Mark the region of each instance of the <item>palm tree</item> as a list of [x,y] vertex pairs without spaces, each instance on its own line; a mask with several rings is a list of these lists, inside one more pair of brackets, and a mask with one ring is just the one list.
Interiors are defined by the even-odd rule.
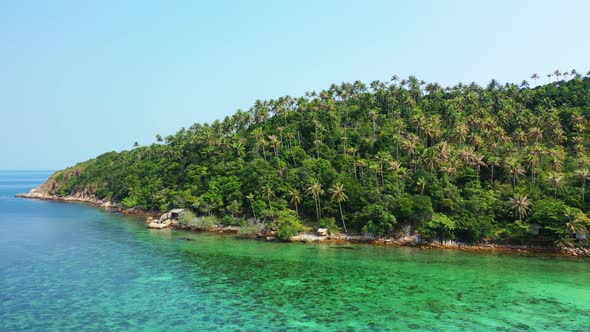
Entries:
[[369,115],[372,121],[373,139],[374,142],[376,139],[375,134],[376,136],[376,121],[378,116],[378,112],[374,110],[371,110],[369,113]]
[[488,164],[490,167],[491,172],[491,176],[490,181],[493,186],[494,184],[494,171],[496,166],[500,166],[500,158],[499,158],[496,156],[490,156],[488,159]]
[[567,235],[565,236],[571,236],[571,234],[577,234],[589,232],[588,231],[587,227],[583,220],[580,219],[580,214],[565,213],[568,220],[565,225],[564,230]]
[[427,184],[426,179],[424,177],[420,177],[417,181],[416,184],[420,190],[420,194],[423,195],[425,191]]
[[554,191],[554,198],[555,196],[556,198],[558,189],[563,185],[563,182],[564,178],[563,174],[552,172],[548,174],[547,179],[548,183],[553,187]]
[[270,142],[270,146],[272,146],[274,151],[275,158],[279,157],[278,156],[278,147],[280,143],[280,142],[277,136],[275,135],[269,135],[268,137]]
[[275,194],[274,191],[270,185],[265,185],[262,189],[265,194],[266,194],[269,206],[269,210],[270,208],[272,211],[271,198],[272,196],[273,198]]
[[253,204],[253,203],[255,196],[251,193],[246,196],[246,197],[250,203],[250,204],[254,218],[256,221],[256,217],[255,210]]
[[507,163],[507,165],[508,171],[512,179],[512,184],[513,190],[515,189],[516,185],[517,178],[525,175],[525,171],[517,162],[513,161]]
[[381,182],[383,186],[384,184],[384,174],[383,167],[384,163],[388,161],[390,157],[388,153],[381,151],[379,152],[378,152],[375,158],[378,163],[379,167],[379,171],[381,178]]
[[464,144],[462,143],[466,140],[468,133],[469,135],[469,130],[468,126],[464,123],[458,123],[453,129],[453,137],[457,140],[459,144]]
[[487,164],[483,161],[485,157],[484,155],[481,155],[473,154],[470,163],[476,167],[478,174],[479,175],[481,171],[481,167],[487,167]]
[[295,206],[296,211],[297,215],[299,215],[298,210],[298,205],[302,202],[302,198],[298,190],[296,189],[291,189],[288,191],[288,195],[290,199],[290,203]]
[[358,167],[361,173],[361,179],[363,182],[363,184],[365,184],[364,167],[365,169],[368,165],[367,161],[364,159],[360,159],[355,162],[355,170],[357,166]]
[[557,69],[552,73],[556,78],[556,82],[559,81],[559,77],[563,74]]
[[590,170],[586,169],[581,169],[583,170],[578,170],[576,171],[576,175],[581,179],[582,183],[582,191],[581,195],[582,205],[584,204],[585,196],[585,192],[586,180],[590,179]]
[[528,197],[527,195],[521,196],[517,195],[512,198],[511,197],[509,202],[511,206],[511,208],[516,211],[515,212],[520,222],[521,221],[527,216],[530,211],[531,202]]
[[334,184],[330,190],[331,194],[332,192],[331,200],[338,203],[340,212],[341,220],[342,221],[345,233],[347,233],[347,230],[344,218],[341,203],[349,199],[348,198],[348,197],[345,193],[345,189],[343,185],[341,184]]
[[534,80],[535,84],[535,88],[537,85],[537,80],[539,79],[539,75],[536,73],[535,73],[529,77],[533,80]]
[[310,195],[313,196],[316,208],[316,213],[317,221],[319,221],[320,217],[320,197],[324,192],[320,183],[316,181],[315,181],[307,188],[306,192]]

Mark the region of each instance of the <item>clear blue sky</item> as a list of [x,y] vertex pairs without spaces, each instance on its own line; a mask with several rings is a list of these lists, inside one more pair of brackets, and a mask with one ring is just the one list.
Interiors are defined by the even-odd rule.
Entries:
[[394,74],[404,77],[413,74],[424,80],[448,84],[473,81],[484,84],[494,77],[502,82],[520,82],[535,72],[545,74],[555,69],[588,71],[590,67],[589,25],[590,1],[523,1],[289,1],[74,1],[0,1],[0,169],[59,169],[113,150],[129,149],[135,140],[145,145],[153,142],[155,134],[169,135],[183,126],[220,119],[239,108],[246,109],[257,99],[302,95],[305,91],[327,88],[331,82],[386,80]]

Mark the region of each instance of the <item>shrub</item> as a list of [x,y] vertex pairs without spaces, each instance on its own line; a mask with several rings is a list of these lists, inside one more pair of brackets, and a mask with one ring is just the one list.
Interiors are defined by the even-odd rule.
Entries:
[[420,229],[420,234],[425,238],[431,240],[438,238],[441,243],[446,239],[453,237],[453,231],[455,230],[456,226],[455,222],[445,215],[441,213],[435,213],[430,221],[426,223],[427,224]]
[[338,227],[336,224],[335,218],[331,217],[324,217],[319,220],[318,226],[322,228],[328,228],[328,229],[331,234],[339,232],[338,231]]
[[396,199],[393,204],[393,213],[397,218],[399,220],[404,223],[408,223],[417,228],[423,225],[431,219],[433,211],[432,203],[430,197],[426,196],[404,194]]
[[125,197],[121,202],[122,205],[126,208],[131,208],[135,207],[138,204],[137,200],[130,197]]
[[290,210],[284,210],[277,213],[277,217],[275,221],[277,228],[277,236],[280,240],[285,241],[289,241],[290,238],[300,232],[303,228],[298,219],[294,211]]
[[205,230],[212,227],[216,226],[219,220],[215,217],[210,216],[206,216],[204,217],[200,217],[195,219],[193,226],[199,229],[201,229]]
[[185,211],[180,212],[179,216],[178,221],[181,225],[190,226],[192,222],[193,223],[196,218],[195,214],[193,212],[185,210]]
[[245,238],[254,238],[258,235],[257,234],[261,232],[265,229],[265,225],[256,221],[252,221],[241,227],[238,232],[238,237]]
[[372,204],[365,207],[362,211],[360,217],[361,221],[365,221],[365,225],[362,229],[363,233],[376,235],[377,236],[381,236],[390,233],[393,229],[393,228],[397,223],[396,217],[387,210],[383,205]]

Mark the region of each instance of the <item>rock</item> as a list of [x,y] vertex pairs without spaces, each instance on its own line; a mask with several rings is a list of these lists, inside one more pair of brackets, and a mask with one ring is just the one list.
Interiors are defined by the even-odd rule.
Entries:
[[328,234],[328,228],[318,228],[317,230],[317,234],[320,236],[327,236]]
[[161,229],[166,228],[170,226],[170,222],[164,223],[151,222],[151,223],[147,225],[148,228],[157,229]]

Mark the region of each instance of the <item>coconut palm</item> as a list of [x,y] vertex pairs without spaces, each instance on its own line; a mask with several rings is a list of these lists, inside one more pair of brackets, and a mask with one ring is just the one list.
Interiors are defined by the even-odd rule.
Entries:
[[316,181],[315,181],[307,188],[306,192],[314,198],[315,205],[316,209],[316,216],[318,222],[320,218],[320,208],[321,210],[320,201],[320,197],[324,192],[320,183]]
[[535,86],[537,86],[537,80],[540,78],[538,74],[536,73],[534,73],[530,78],[535,82]]
[[246,196],[246,197],[250,204],[254,218],[256,221],[256,216],[254,206],[253,204],[255,196],[251,193]]
[[552,73],[556,78],[556,82],[559,81],[559,77],[563,74],[557,69]]
[[553,187],[554,191],[554,198],[555,196],[556,198],[558,189],[562,187],[564,178],[563,174],[552,172],[550,172],[547,176],[547,180],[549,184]]
[[488,160],[488,165],[490,166],[491,174],[490,181],[494,186],[494,173],[495,167],[501,166],[500,165],[500,158],[496,156],[489,156],[487,162]]
[[583,233],[588,231],[586,224],[581,216],[584,216],[583,213],[572,211],[566,211],[565,215],[568,220],[565,225],[565,231],[570,234]]
[[580,169],[582,170],[577,170],[575,174],[581,179],[582,183],[582,189],[581,198],[582,204],[584,204],[585,198],[585,194],[586,180],[590,179],[590,170],[586,169]]
[[373,140],[374,142],[376,139],[376,121],[378,117],[379,113],[375,110],[371,110],[369,113],[369,115],[372,121]]
[[269,141],[269,145],[273,147],[275,158],[279,157],[278,156],[278,147],[280,144],[279,138],[275,135],[269,135],[268,137]]
[[381,151],[379,152],[378,152],[375,158],[378,164],[379,171],[382,185],[384,185],[384,176],[383,165],[390,159],[390,155],[388,153]]
[[268,204],[270,209],[272,209],[271,198],[272,197],[276,196],[275,195],[273,188],[269,185],[265,185],[262,189],[263,192],[267,197]]
[[416,183],[416,184],[419,189],[421,195],[423,195],[425,191],[427,184],[427,182],[425,178],[423,177],[419,177]]
[[358,167],[361,173],[361,180],[363,181],[363,185],[365,183],[364,168],[366,168],[368,165],[367,161],[364,159],[360,159],[355,162],[355,169]]
[[341,219],[345,233],[347,233],[347,230],[343,214],[342,206],[342,202],[348,200],[348,196],[346,195],[344,186],[341,184],[334,184],[330,189],[331,194],[332,192],[331,200],[337,203],[338,203],[340,212]]
[[513,189],[515,188],[517,181],[518,177],[523,177],[526,173],[525,169],[520,166],[517,162],[513,161],[507,164],[507,166],[508,172],[511,177],[512,181],[512,185]]
[[290,198],[290,203],[295,206],[296,211],[297,215],[299,215],[298,210],[298,205],[302,202],[302,198],[298,190],[296,189],[290,189],[288,192],[289,200]]
[[510,198],[509,202],[511,207],[515,212],[519,220],[520,221],[522,221],[527,216],[530,211],[531,202],[528,197],[527,195],[521,196],[517,195],[511,198]]

